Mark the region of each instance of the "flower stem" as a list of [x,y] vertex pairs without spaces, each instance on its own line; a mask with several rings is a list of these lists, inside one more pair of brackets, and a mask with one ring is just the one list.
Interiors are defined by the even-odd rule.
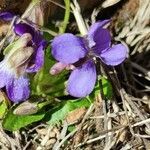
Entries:
[[51,101],[45,101],[38,104],[38,109],[40,109],[49,104],[53,102]]
[[64,20],[61,27],[59,28],[59,32],[60,34],[65,32],[66,29],[69,21],[70,15],[70,0],[64,0],[65,4],[65,13]]

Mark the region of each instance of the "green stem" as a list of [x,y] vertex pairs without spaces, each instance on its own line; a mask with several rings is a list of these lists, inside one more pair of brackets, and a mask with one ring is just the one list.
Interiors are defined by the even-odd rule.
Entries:
[[38,104],[38,109],[40,109],[49,104],[53,102],[51,101],[45,101]]
[[57,36],[58,33],[55,32],[47,28],[43,27],[39,28],[42,30],[40,31],[46,32],[53,36]]
[[65,13],[64,20],[61,27],[59,28],[59,32],[60,34],[64,33],[67,27],[69,21],[70,15],[70,0],[64,0],[65,4],[65,9],[66,7]]

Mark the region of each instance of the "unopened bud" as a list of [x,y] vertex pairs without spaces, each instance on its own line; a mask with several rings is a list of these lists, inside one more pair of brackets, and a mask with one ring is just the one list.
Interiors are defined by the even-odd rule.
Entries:
[[31,34],[27,33],[26,33],[22,35],[19,40],[21,41],[19,42],[23,44],[21,45],[22,47],[26,46],[29,42],[30,40],[31,42],[32,38]]
[[8,58],[17,50],[21,48],[22,48],[26,47],[28,43],[32,40],[32,38],[31,34],[27,33],[26,33],[22,35],[18,40],[11,44],[7,47],[6,48],[4,51],[4,55],[6,55],[6,59],[8,56]]
[[38,109],[37,103],[32,103],[28,101],[27,101],[25,102],[24,102],[17,107],[13,112],[15,115],[28,115],[37,113]]
[[32,47],[27,47],[25,48],[21,48],[16,50],[11,56],[8,61],[9,61],[10,65],[15,68],[16,68],[26,63],[30,58],[34,51]]
[[15,51],[15,54],[14,52],[10,58],[9,57],[8,64],[10,67],[11,68],[13,69],[16,75],[16,77],[18,77],[23,74],[24,74],[25,70],[27,67],[32,54],[33,54],[34,51],[32,47],[25,47],[27,48],[22,48]]

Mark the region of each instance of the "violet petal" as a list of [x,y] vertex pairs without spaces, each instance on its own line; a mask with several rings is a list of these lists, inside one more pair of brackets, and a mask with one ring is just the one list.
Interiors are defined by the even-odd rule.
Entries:
[[47,45],[47,43],[44,39],[43,41],[40,42],[42,43],[40,43],[38,48],[35,50],[35,54],[31,61],[31,63],[34,65],[31,65],[31,66],[27,68],[27,72],[36,72],[43,66],[44,62],[44,50]]
[[103,27],[105,25],[109,23],[111,21],[109,20],[102,20],[104,21],[99,21],[90,26],[90,28],[88,32],[88,37],[87,37],[89,41],[89,47],[92,48],[96,43],[96,41],[94,41],[95,34],[96,35],[100,34],[97,32],[101,32],[100,31]]
[[10,82],[6,85],[6,88],[8,96],[10,99],[12,101],[16,103],[20,102],[21,101],[25,101],[29,96],[30,91],[29,88],[29,83],[28,79],[24,76],[22,76],[18,78],[15,78]]
[[[33,43],[35,47],[39,47],[42,40],[43,40],[42,35],[40,31],[36,30],[31,26],[25,23],[18,23],[20,24],[15,24],[14,27],[14,31],[17,35],[21,36],[26,33],[30,33],[32,36],[32,41],[31,46]],[[30,43],[29,44],[30,46]]]
[[52,54],[53,56],[56,60],[61,62],[65,64],[68,64],[76,62],[81,58],[82,58],[86,55],[87,51],[87,49],[86,49],[82,38],[77,37],[72,34],[68,33],[67,33],[60,35],[54,38],[54,41],[53,39],[51,46],[52,44]]
[[29,25],[25,23],[19,23],[14,25],[14,30],[17,35],[21,36],[26,33],[30,33],[34,39],[35,30],[34,32],[33,26],[32,28],[30,25]]
[[109,48],[111,43],[111,39],[110,32],[106,29],[101,29],[97,30],[97,33],[95,33],[94,37],[93,35],[93,39],[95,42],[96,43],[93,49],[96,56],[97,54],[98,56],[105,50]]
[[34,34],[33,41],[37,47],[38,46],[41,45],[42,39],[43,41],[42,33],[40,31],[36,31],[35,29]]
[[67,90],[69,94],[75,97],[85,97],[91,93],[94,88],[96,80],[96,69],[95,65],[93,61],[90,60],[88,61],[79,68],[77,68],[73,71],[72,72],[70,76],[68,81]]
[[96,33],[94,32],[98,32],[96,31],[100,29],[98,28],[102,28],[102,27],[110,22],[110,19],[107,20],[99,21],[98,21],[90,26],[90,28],[88,32],[88,35],[92,35]]
[[115,45],[111,48],[108,49],[102,53],[100,54],[102,55],[100,55],[103,62],[108,65],[114,66],[118,65],[124,61],[127,57],[127,47],[126,47],[122,44],[118,44],[116,45]]
[[2,88],[13,78],[13,74],[10,69],[6,66],[6,63],[2,62],[0,64],[0,88]]
[[0,13],[0,19],[7,21],[11,21],[15,15],[13,13],[7,12],[4,12]]

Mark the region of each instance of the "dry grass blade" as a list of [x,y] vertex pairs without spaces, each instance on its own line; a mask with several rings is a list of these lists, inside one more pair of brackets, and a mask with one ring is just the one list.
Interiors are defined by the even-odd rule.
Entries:
[[110,129],[111,130],[106,130],[102,131],[98,137],[94,138],[92,138],[86,141],[75,146],[75,148],[80,147],[86,144],[89,144],[102,139],[105,138],[108,133],[114,132],[114,133],[121,129],[127,127],[125,126],[118,126],[118,127]]

